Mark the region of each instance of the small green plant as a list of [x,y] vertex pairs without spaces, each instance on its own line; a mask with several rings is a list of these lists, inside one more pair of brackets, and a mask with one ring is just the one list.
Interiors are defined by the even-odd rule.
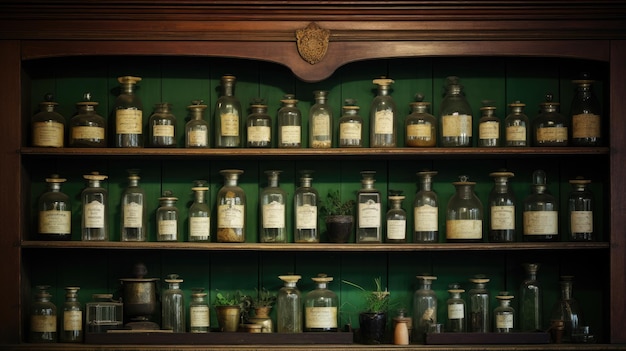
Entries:
[[247,298],[239,291],[237,291],[232,295],[228,293],[223,293],[218,290],[216,290],[217,293],[214,300],[214,306],[228,306],[243,305]]
[[264,288],[256,289],[256,297],[252,298],[251,304],[253,308],[268,307],[272,307],[276,300],[277,296]]
[[342,215],[353,215],[355,200],[350,200],[342,202],[339,190],[330,190],[328,193],[326,198],[320,209],[320,213],[325,216]]
[[357,284],[346,280],[342,280],[343,283],[350,285],[359,289],[365,293],[365,299],[367,308],[367,312],[377,313],[386,311],[388,309],[390,293],[386,287],[383,292],[382,287],[381,278],[379,277],[374,279],[376,290],[372,291],[369,291]]

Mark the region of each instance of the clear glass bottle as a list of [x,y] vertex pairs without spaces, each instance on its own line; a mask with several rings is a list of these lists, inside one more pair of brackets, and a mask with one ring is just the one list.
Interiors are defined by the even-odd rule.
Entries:
[[418,93],[415,97],[415,102],[410,103],[411,113],[405,120],[405,144],[409,147],[435,147],[437,139],[437,122],[435,117],[429,113],[430,103],[423,101],[425,95]]
[[161,328],[164,330],[171,330],[175,333],[182,333],[186,332],[185,304],[183,291],[180,288],[180,284],[184,281],[176,274],[169,274],[164,281],[168,284],[167,288],[162,291],[162,323]]
[[564,327],[564,331],[562,337],[562,341],[566,343],[572,342],[572,332],[585,324],[584,323],[582,312],[577,300],[573,296],[573,276],[561,276],[560,283],[561,291],[561,295],[553,307],[551,317],[551,321],[559,321],[563,323]]
[[328,91],[317,90],[319,91],[314,91],[315,104],[312,105],[309,112],[310,125],[309,126],[309,132],[310,136],[309,141],[309,146],[312,148],[332,148],[333,132],[333,115],[332,110],[327,103],[327,99]]
[[119,301],[112,299],[113,294],[99,294],[92,294],[92,301],[86,303],[86,332],[91,333],[105,333],[109,330],[116,329],[122,329],[123,325],[123,303]]
[[496,147],[500,146],[500,119],[495,114],[496,108],[493,101],[483,101],[483,105],[481,108],[481,118],[479,119],[478,136],[478,147]]
[[207,294],[203,288],[192,288],[191,300],[189,304],[189,316],[190,326],[189,331],[192,333],[208,333],[210,330],[210,308],[207,301]]
[[108,178],[108,176],[100,174],[97,172],[93,172],[82,177],[88,181],[87,187],[81,192],[82,208],[81,232],[83,241],[109,241],[108,220],[108,191],[100,183]]
[[581,79],[573,80],[572,83],[576,85],[576,94],[572,101],[570,113],[572,114],[571,129],[572,133],[571,138],[571,144],[575,146],[598,146],[602,144],[602,110],[600,102],[594,93],[592,88],[594,81],[590,79],[588,74],[583,73]]
[[72,343],[81,343],[83,340],[83,312],[81,304],[78,300],[78,295],[79,287],[66,287],[66,299],[63,306],[63,312],[61,324],[60,340],[61,342]]
[[178,198],[174,197],[172,191],[166,190],[159,199],[159,206],[156,211],[157,237],[157,241],[178,241],[178,222],[179,214],[176,205]]
[[558,208],[558,200],[547,191],[547,178],[544,170],[537,170],[533,172],[533,182],[531,194],[524,200],[523,225],[523,233],[525,241],[559,241]]
[[413,335],[414,340],[419,343],[424,343],[425,339],[425,335],[429,330],[431,325],[437,324],[437,296],[434,290],[432,290],[432,282],[437,279],[437,277],[428,275],[419,275],[415,277],[419,280],[419,287],[415,292],[413,298],[413,323],[414,328]]
[[65,135],[64,137],[66,123],[65,118],[55,110],[59,103],[53,101],[54,97],[49,93],[44,96],[44,101],[39,104],[39,112],[34,115],[31,120],[32,136],[32,145],[35,147],[55,147],[59,148],[64,147]]
[[593,195],[589,188],[590,180],[578,177],[569,181],[572,187],[571,191],[568,198],[568,227],[570,236],[569,239],[573,241],[591,241],[595,240],[594,227],[594,204]]
[[362,140],[363,142],[362,129],[363,121],[361,116],[359,116],[359,106],[356,105],[356,99],[346,99],[342,108],[342,115],[339,121],[339,147],[363,147]]
[[281,101],[282,105],[278,112],[277,122],[278,124],[278,148],[300,148],[302,143],[301,127],[302,123],[301,111],[297,107],[298,101],[293,94],[286,94]]
[[189,113],[189,120],[186,124],[185,129],[185,147],[190,148],[209,148],[210,144],[209,123],[204,118],[204,112],[207,108],[207,105],[201,100],[194,100],[191,105],[187,106]]
[[515,325],[514,323],[515,319],[515,311],[511,304],[511,300],[515,297],[510,295],[506,291],[502,291],[495,297],[499,302],[499,306],[494,309],[494,331],[497,333],[509,333],[513,332]]
[[241,105],[238,99],[234,94],[236,81],[236,77],[231,75],[223,75],[221,81],[222,95],[217,99],[215,110],[215,146],[219,148],[224,148],[241,147],[240,129],[242,118],[242,112]]
[[380,192],[374,188],[375,177],[376,171],[362,171],[361,189],[358,190],[357,195],[358,212],[357,219],[357,243],[382,243],[382,224],[381,199]]
[[117,77],[121,87],[120,93],[116,99],[115,104],[115,147],[131,147],[129,148],[143,147],[143,108],[141,100],[138,96],[134,94],[134,89],[137,83],[142,80],[140,77],[127,76]]
[[491,313],[490,302],[490,294],[485,285],[491,280],[483,276],[477,276],[468,280],[475,285],[469,290],[468,294],[470,318],[469,320],[468,331],[471,332],[485,333],[490,332],[491,328],[490,317]]
[[246,124],[247,128],[247,147],[254,148],[268,148],[272,146],[272,122],[271,118],[267,112],[267,105],[263,99],[257,98],[251,102],[250,107],[251,113],[248,115]]
[[448,242],[481,242],[483,239],[483,207],[481,202],[474,192],[474,187],[476,183],[468,181],[467,176],[459,176],[460,181],[452,183],[456,188],[456,192],[450,199],[447,207],[446,230],[446,238]]
[[74,147],[107,147],[106,128],[106,123],[103,117],[96,113],[95,109],[99,102],[91,101],[91,93],[85,93],[83,96],[84,101],[77,103],[77,113],[70,121],[69,146]]
[[338,332],[338,297],[332,290],[328,289],[328,285],[333,279],[333,277],[329,277],[325,274],[319,274],[311,279],[315,282],[315,289],[306,294],[304,298],[304,312],[305,316],[304,323],[304,332]]
[[277,314],[277,333],[300,333],[303,331],[302,320],[302,304],[301,294],[296,284],[302,277],[298,275],[283,275],[278,277],[284,282],[284,286],[278,291],[276,304]]
[[447,304],[447,317],[446,332],[466,332],[466,303],[460,295],[466,291],[457,284],[451,284],[449,287],[449,297],[446,302]]
[[379,147],[396,147],[397,132],[396,130],[397,108],[394,100],[390,95],[391,85],[395,82],[391,79],[383,77],[373,80],[373,83],[378,86],[377,91],[377,95],[373,100],[371,104],[370,115],[370,147],[376,148]]
[[415,196],[413,209],[414,215],[414,224],[413,241],[417,243],[435,243],[439,241],[438,230],[439,219],[438,218],[438,198],[437,194],[432,188],[432,178],[437,175],[437,171],[422,171],[417,173],[419,180],[419,189]]
[[407,241],[406,235],[407,229],[407,216],[406,212],[402,207],[402,202],[405,198],[401,191],[397,191],[389,190],[389,200],[390,204],[386,216],[386,243],[406,243]]
[[71,216],[72,216],[70,200],[69,196],[61,191],[61,184],[67,181],[65,178],[60,178],[58,174],[53,174],[45,180],[48,185],[48,189],[39,197],[38,204],[38,209],[39,213],[38,220],[38,233],[37,238],[40,240],[71,240]]
[[537,278],[537,275],[540,264],[536,263],[526,263],[522,265],[526,273],[526,277],[522,282],[520,286],[519,317],[520,331],[525,332],[532,332],[542,330],[544,329],[542,319],[543,315],[543,311],[542,307],[543,303],[543,297],[541,285]]
[[528,117],[523,111],[526,104],[516,101],[509,104],[510,113],[505,119],[505,146],[510,147],[526,147],[530,146],[530,142],[529,138],[530,134],[530,125]]
[[142,242],[147,240],[146,227],[147,229],[147,222],[146,195],[144,190],[139,185],[140,176],[138,170],[130,168],[128,177],[129,183],[122,193],[120,209],[121,215],[121,241],[135,241]]
[[31,307],[30,316],[30,323],[29,342],[34,343],[53,343],[57,342],[57,311],[56,307],[51,301],[52,297],[47,290],[51,287],[47,285],[36,286],[37,292]]
[[533,121],[533,142],[534,146],[568,146],[568,132],[569,124],[565,117],[558,112],[560,104],[553,101],[553,95],[549,93],[546,96],[546,101],[540,104],[540,112]]
[[440,116],[441,146],[446,147],[468,147],[472,146],[472,133],[473,125],[472,110],[464,95],[462,86],[459,82],[459,78],[455,76],[451,76],[446,79],[445,95],[441,103]]
[[245,242],[246,236],[245,224],[246,210],[246,197],[244,191],[237,184],[239,178],[243,171],[235,169],[226,169],[219,172],[224,178],[224,184],[217,193],[217,242]]
[[294,242],[299,243],[316,243],[320,241],[319,235],[318,216],[318,211],[319,195],[316,189],[312,187],[312,176],[313,171],[307,170],[301,171],[300,186],[294,191],[294,199],[295,227]]
[[511,172],[505,171],[491,172],[490,176],[494,178],[494,185],[489,195],[489,211],[490,215],[489,228],[489,242],[514,242],[516,237],[515,218],[516,207],[514,194],[508,185],[508,179],[515,175]]
[[149,119],[150,143],[151,147],[176,147],[176,117],[171,113],[172,104],[166,102],[163,102],[155,104],[153,113]]
[[194,200],[190,207],[188,212],[189,220],[189,233],[188,240],[191,242],[209,242],[211,237],[210,234],[210,215],[211,211],[206,198],[206,194],[209,189],[204,180],[196,180],[192,188],[191,188],[194,193]]
[[259,234],[260,232],[260,242],[265,243],[285,243],[287,239],[286,228],[286,193],[279,185],[279,176],[282,171],[278,170],[269,170],[264,173],[268,176],[268,186],[262,189],[259,195],[260,223]]

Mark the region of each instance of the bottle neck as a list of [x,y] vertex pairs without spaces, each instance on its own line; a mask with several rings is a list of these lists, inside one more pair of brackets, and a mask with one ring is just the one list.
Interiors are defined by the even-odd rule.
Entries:
[[312,184],[311,178],[301,178],[301,187],[306,188],[310,188]]
[[126,84],[122,84],[121,87],[121,92],[124,94],[133,94],[133,84],[128,83]]
[[561,282],[561,296],[563,300],[570,300],[572,295],[572,282]]
[[132,187],[138,187],[138,180],[136,179],[130,179],[129,181],[129,185],[127,186]]
[[100,186],[100,181],[98,180],[89,180],[89,187],[94,188],[99,188]]
[[430,178],[422,178],[421,185],[421,190],[426,191],[431,191],[432,187],[432,182]]
[[457,185],[457,192],[458,196],[462,199],[471,199],[473,195],[473,187],[472,185],[468,185],[460,184],[462,185]]
[[195,191],[195,201],[198,203],[204,203],[205,201],[205,195],[204,191],[200,190],[196,190],[198,191]]
[[508,191],[508,184],[506,180],[507,179],[497,179],[494,185],[494,188],[495,192],[500,193],[507,193]]
[[223,95],[225,96],[229,96],[229,97],[234,95],[234,84],[232,83],[225,83],[223,87]]

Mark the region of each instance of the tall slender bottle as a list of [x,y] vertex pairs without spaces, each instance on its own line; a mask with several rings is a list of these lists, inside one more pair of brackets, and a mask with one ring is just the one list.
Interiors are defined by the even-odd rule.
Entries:
[[316,189],[312,187],[312,171],[306,170],[301,171],[300,186],[294,191],[294,199],[295,227],[294,242],[299,243],[314,243],[319,242],[318,209],[319,195]]
[[328,284],[333,280],[333,277],[329,277],[325,274],[318,274],[318,276],[312,278],[316,286],[315,289],[306,294],[304,298],[304,313],[305,317],[304,322],[304,332],[336,332],[338,329],[338,298],[336,294],[328,288]]
[[357,193],[358,214],[357,217],[357,243],[382,243],[382,224],[381,199],[380,192],[374,186],[376,171],[361,171],[362,178],[361,182],[362,186]]
[[286,226],[286,192],[279,187],[279,176],[282,171],[278,170],[271,170],[264,172],[268,177],[268,186],[262,189],[259,195],[260,223],[259,234],[260,232],[260,242],[265,243],[283,243],[287,241]]
[[470,182],[466,176],[459,176],[460,180],[453,183],[456,188],[456,192],[450,199],[447,206],[446,229],[446,238],[448,242],[479,242],[483,240],[483,207],[481,202],[474,192],[475,182]]
[[184,281],[176,274],[169,274],[165,281],[168,285],[162,294],[162,329],[167,330],[171,330],[175,333],[182,333],[186,332],[185,304],[183,291],[180,288],[180,284]]
[[466,304],[461,295],[465,290],[460,288],[459,284],[450,284],[449,297],[447,300],[447,317],[446,332],[466,332]]
[[339,121],[339,137],[338,135],[339,143],[338,141],[339,147],[363,147],[363,122],[362,118],[359,114],[359,106],[356,105],[356,99],[346,99],[342,108],[342,115]]
[[582,73],[582,79],[574,80],[571,82],[576,85],[576,94],[572,101],[570,112],[572,116],[571,137],[571,144],[577,146],[599,146],[602,142],[602,119],[601,121],[602,110],[600,102],[593,91],[593,85],[594,81],[590,79],[588,74]]
[[525,241],[559,241],[558,211],[558,203],[556,198],[547,191],[547,178],[544,170],[537,170],[533,172],[533,181],[531,194],[524,200],[523,225],[523,232]]
[[281,101],[282,105],[278,112],[277,118],[278,128],[278,148],[300,148],[302,144],[302,133],[301,135],[302,118],[301,113],[297,106],[298,101],[293,94],[286,94]]
[[121,204],[121,241],[147,241],[146,228],[147,213],[146,206],[146,196],[145,192],[139,185],[140,177],[136,169],[128,170],[128,184],[122,193]]
[[138,96],[134,94],[134,89],[137,83],[142,80],[140,77],[126,76],[118,77],[118,81],[121,85],[121,92],[116,99],[115,104],[115,147],[131,147],[129,148],[143,147],[143,108],[141,100]]
[[505,119],[505,146],[510,147],[526,147],[530,146],[530,138],[531,130],[528,116],[523,111],[525,104],[518,101],[509,104],[510,113]]
[[210,242],[210,215],[211,211],[206,199],[206,193],[209,189],[204,180],[196,180],[192,189],[194,193],[194,200],[189,209],[188,216],[189,214],[189,235],[188,240],[191,242]]
[[446,147],[468,147],[472,146],[472,133],[473,125],[472,110],[463,93],[463,87],[459,82],[459,78],[455,76],[451,76],[446,78],[446,92],[440,108],[440,116],[441,146]]
[[243,171],[235,169],[220,170],[220,174],[224,177],[224,184],[217,193],[217,242],[245,242],[246,224],[245,218],[246,216],[246,196],[242,188],[238,186],[238,180]]
[[82,208],[82,216],[81,229],[83,241],[109,241],[108,222],[108,191],[100,183],[109,177],[102,175],[97,172],[93,172],[90,174],[82,176],[88,181],[88,186],[81,192]]
[[278,291],[276,304],[277,314],[277,333],[301,333],[303,330],[303,312],[302,314],[303,304],[301,294],[296,284],[301,279],[301,275],[283,275],[278,277],[284,282],[284,286]]
[[414,212],[414,232],[413,241],[420,243],[435,243],[439,241],[438,230],[439,219],[438,218],[438,198],[437,194],[432,188],[432,179],[437,173],[437,171],[423,171],[417,173],[420,184],[419,189],[415,196],[413,212]]
[[107,147],[106,130],[106,123],[103,117],[96,113],[94,109],[98,106],[98,102],[92,101],[90,92],[83,95],[84,101],[77,103],[77,113],[70,121],[69,145],[72,147]]
[[417,278],[419,281],[419,288],[415,291],[413,299],[413,322],[414,332],[413,339],[417,342],[422,344],[425,340],[425,336],[431,325],[437,324],[437,296],[434,290],[432,290],[432,282],[438,278],[436,276],[426,275],[418,275]]
[[241,147],[241,140],[240,131],[242,119],[242,112],[240,103],[234,94],[236,77],[231,75],[224,75],[221,79],[222,94],[218,99],[216,103],[214,120],[215,122],[215,146],[219,148]]
[[66,287],[66,299],[63,306],[63,314],[61,317],[60,341],[70,343],[81,343],[83,340],[83,310],[79,301],[78,300],[78,293],[79,287]]
[[397,117],[397,108],[394,100],[389,94],[394,80],[382,77],[373,81],[373,83],[378,86],[377,95],[373,100],[371,104],[370,117],[370,147],[396,147],[397,131],[396,121]]
[[37,238],[40,240],[71,240],[71,206],[69,196],[61,191],[61,184],[65,182],[66,178],[60,178],[58,174],[54,174],[45,179],[48,186],[47,191],[42,194],[38,201],[38,233]]
[[468,332],[488,333],[491,329],[490,316],[492,312],[490,306],[490,294],[485,285],[491,280],[483,276],[477,276],[469,280],[475,285],[468,291],[469,307],[469,321]]
[[523,265],[526,275],[520,286],[520,296],[519,308],[520,316],[519,318],[520,330],[524,332],[532,332],[544,329],[542,320],[543,312],[542,306],[543,302],[541,285],[537,278],[538,269],[541,266],[537,263],[527,263]]
[[589,188],[590,180],[578,177],[569,181],[572,187],[568,200],[568,215],[569,219],[568,223],[569,235],[569,239],[573,241],[591,241],[595,240],[594,229],[594,204],[593,195]]
[[314,92],[315,104],[312,105],[309,112],[309,136],[309,147],[314,148],[328,148],[332,147],[333,133],[333,115],[332,110],[327,103],[327,99],[328,91],[319,90]]
[[508,179],[514,176],[513,172],[501,171],[489,173],[494,179],[494,186],[489,196],[489,211],[490,215],[489,228],[489,241],[494,242],[511,242],[515,241],[516,230],[515,229],[515,212],[516,208],[514,195],[508,185]]
[[53,343],[57,342],[57,308],[51,301],[52,295],[49,294],[48,289],[51,287],[47,285],[36,286],[37,292],[31,307],[30,316],[30,323],[29,342],[34,343]]
[[405,198],[401,191],[397,191],[389,190],[389,208],[386,214],[386,243],[406,243],[407,221],[406,222],[407,217],[406,212],[402,207],[402,202]]
[[267,112],[267,105],[263,99],[258,98],[251,101],[250,108],[251,113],[248,115],[246,123],[247,129],[247,147],[256,148],[268,148],[272,146],[272,122],[271,118]]
[[185,130],[185,146],[188,148],[206,148],[210,147],[210,135],[209,130],[210,130],[208,122],[204,120],[204,112],[207,107],[202,100],[194,100],[191,105],[187,106],[190,120],[186,123]]
[[66,122],[64,117],[55,110],[59,103],[53,101],[53,95],[49,93],[44,96],[44,101],[39,104],[41,110],[31,118],[32,138],[32,145],[36,147],[55,147],[59,148],[65,146],[65,128]]

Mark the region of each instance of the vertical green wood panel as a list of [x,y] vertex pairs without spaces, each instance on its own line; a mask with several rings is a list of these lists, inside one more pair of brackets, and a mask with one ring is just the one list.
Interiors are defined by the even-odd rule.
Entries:
[[[266,62],[259,62],[259,89],[258,96],[264,99],[268,106],[267,112],[272,120],[272,146],[276,147],[278,139],[278,128],[277,113],[281,106],[281,101],[285,94],[296,94],[296,81],[291,72],[286,67]],[[297,95],[294,97],[299,100],[301,97]]]
[[405,309],[407,315],[412,316],[413,293],[420,287],[415,276],[426,273],[430,275],[433,270],[432,262],[433,253],[427,252],[390,252],[388,255],[388,285],[391,292],[391,307],[390,311],[392,316],[396,315],[397,309],[401,308]]

